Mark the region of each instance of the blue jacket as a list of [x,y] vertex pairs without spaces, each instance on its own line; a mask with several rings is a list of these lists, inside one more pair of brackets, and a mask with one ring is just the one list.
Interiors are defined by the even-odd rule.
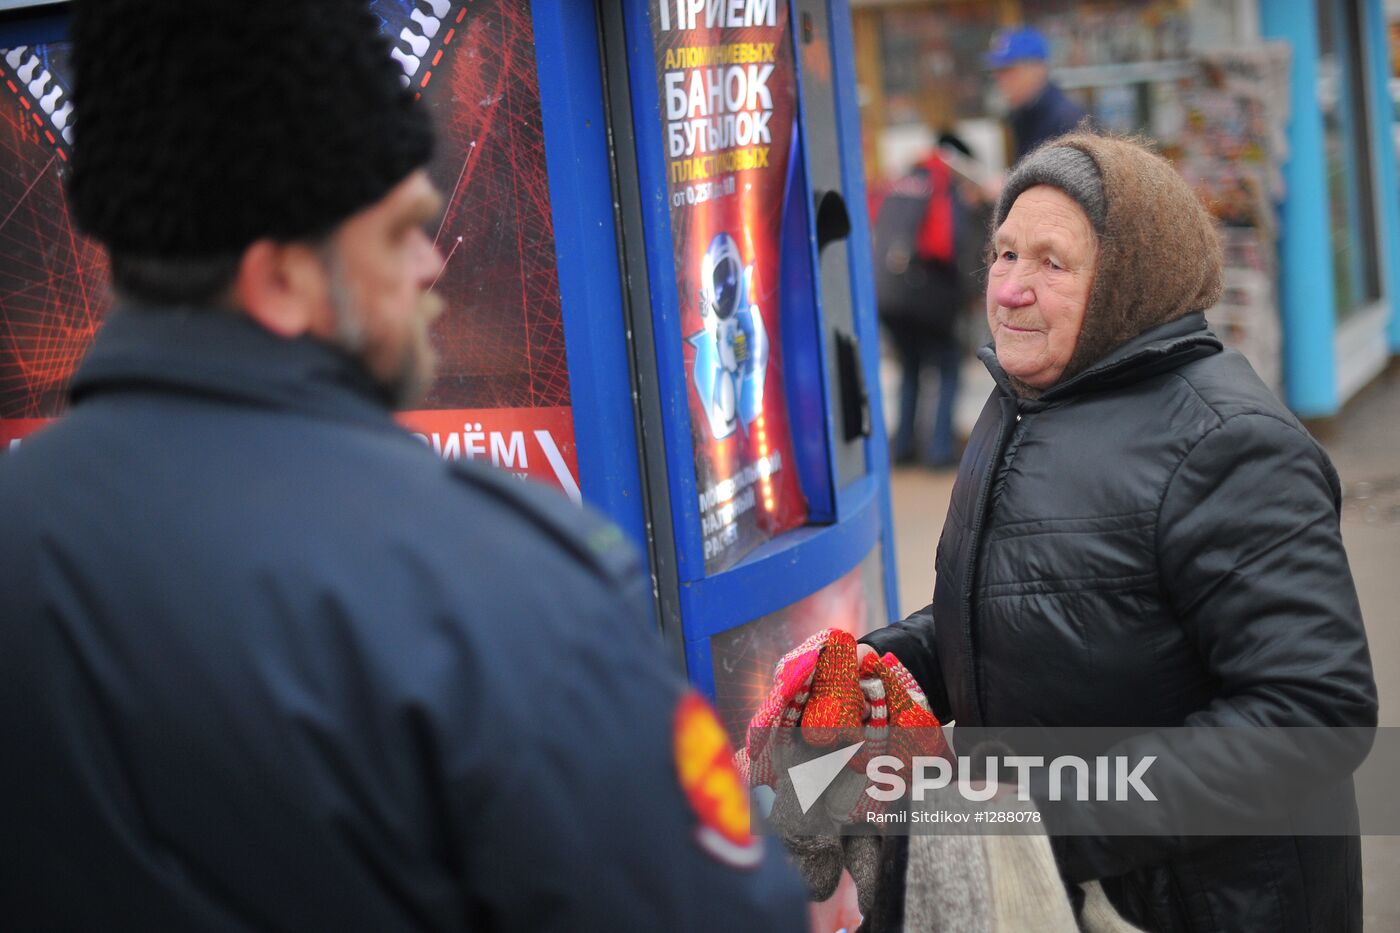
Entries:
[[485,468],[443,462],[397,426],[358,363],[312,339],[283,341],[235,314],[149,309],[112,315],[74,382],[72,413],[0,460],[0,826],[0,924],[9,929],[183,931],[437,931],[479,929],[805,929],[803,893],[771,844],[758,866],[740,870],[713,858],[696,842],[699,821],[676,778],[673,719],[686,685],[669,668],[643,609],[644,581],[618,530],[557,497]]
[[1086,111],[1064,94],[1058,86],[1050,81],[1035,100],[1011,112],[1009,119],[1015,143],[1013,165],[1043,142],[1073,130],[1086,115]]

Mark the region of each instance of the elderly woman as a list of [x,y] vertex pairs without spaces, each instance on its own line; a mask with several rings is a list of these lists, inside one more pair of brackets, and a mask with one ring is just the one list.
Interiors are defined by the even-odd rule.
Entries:
[[[1032,153],[1012,171],[995,213],[985,308],[995,345],[980,354],[998,384],[973,432],[958,475],[937,554],[933,605],[864,639],[879,652],[893,652],[919,679],[941,720],[976,726],[1123,726],[1144,732],[1179,726],[1375,726],[1377,703],[1366,638],[1339,530],[1339,480],[1324,451],[1260,381],[1242,355],[1224,349],[1203,316],[1221,293],[1221,253],[1210,218],[1169,163],[1131,141],[1081,134],[1061,137]],[[1071,883],[1098,879],[1124,918],[1148,930],[1345,930],[1361,928],[1361,869],[1357,837],[1252,836],[1217,839],[1163,835],[1153,838],[1062,836],[1054,841],[1061,873]],[[1253,780],[1250,763],[1221,757],[1183,763],[1203,785]],[[1248,809],[1242,795],[1201,805]],[[1337,765],[1348,775],[1361,755]]]

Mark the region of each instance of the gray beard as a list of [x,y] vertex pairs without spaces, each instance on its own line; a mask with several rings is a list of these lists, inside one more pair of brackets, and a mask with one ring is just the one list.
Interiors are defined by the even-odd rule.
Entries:
[[357,308],[340,264],[332,258],[327,264],[329,274],[328,281],[329,299],[335,321],[335,344],[354,356],[359,356],[365,348],[367,337],[363,316]]
[[[341,264],[333,250],[329,249],[323,257],[328,274],[328,296],[335,322],[334,344],[368,367],[364,359],[368,344],[368,338],[365,317],[355,300]],[[405,345],[405,358],[400,361],[391,380],[386,382],[371,373],[371,377],[384,392],[392,407],[399,411],[410,408],[421,402],[431,385],[433,377],[433,367],[417,359],[417,348],[412,340]]]
[[[328,261],[328,295],[334,318],[335,329],[333,341],[336,346],[363,363],[368,340],[364,317],[354,299],[340,263],[332,257]],[[427,388],[415,367],[406,360],[398,369],[398,376],[388,384],[371,374],[373,381],[383,389],[390,404],[395,410],[402,410],[419,402]]]

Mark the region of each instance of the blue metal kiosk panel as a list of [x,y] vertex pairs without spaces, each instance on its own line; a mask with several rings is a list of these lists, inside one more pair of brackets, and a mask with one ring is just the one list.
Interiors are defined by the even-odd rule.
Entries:
[[[686,666],[691,682],[714,700],[715,694],[714,659],[711,640],[714,636],[781,611],[839,580],[877,553],[883,557],[883,552],[869,551],[858,553],[862,540],[878,542],[878,527],[865,527],[865,521],[858,518],[852,529],[841,523],[841,541],[828,541],[823,537],[823,544],[833,545],[819,553],[803,552],[790,566],[756,566],[749,579],[750,586],[776,597],[779,590],[767,587],[773,573],[783,573],[802,582],[781,587],[786,600],[764,600],[764,612],[755,611],[755,604],[730,604],[717,598],[706,606],[699,599],[690,603],[690,612],[728,612],[728,618],[715,617],[714,632],[686,633]],[[714,587],[707,587],[706,597],[715,597]],[[811,580],[825,579],[825,583],[813,587]],[[777,554],[769,560],[792,560]],[[843,563],[857,553],[851,565]],[[815,575],[830,573],[830,579]],[[883,566],[893,561],[885,559]],[[742,614],[736,614],[736,609],[742,609]]]
[[[869,440],[868,474],[838,490],[826,516],[816,501],[812,516],[835,523],[813,522],[773,538],[727,570],[707,575],[705,569],[681,323],[653,31],[648,0],[625,0],[623,10],[637,175],[645,243],[629,245],[646,257],[658,379],[665,390],[663,405],[666,475],[670,487],[686,658],[690,680],[713,697],[715,687],[710,638],[781,611],[845,577],[873,555],[883,557],[878,598],[887,607],[895,602],[888,494],[887,452],[878,414],[878,389],[874,387],[876,435]],[[808,180],[808,162],[800,145],[807,142],[802,99],[800,57],[795,54],[799,150],[790,165],[786,210],[795,217],[786,227],[782,276],[784,352],[811,353],[801,360],[810,377],[796,399],[788,381],[790,407],[816,408],[824,449],[815,467],[829,485],[833,480],[835,422],[816,275],[817,245]],[[855,206],[850,262],[865,371],[878,374],[878,331],[874,313],[873,281],[865,260],[869,250],[854,84],[853,53],[849,45],[849,14],[838,0],[829,4],[833,14],[833,67],[842,90],[836,106],[842,127],[843,185]],[[812,420],[790,411],[793,422],[810,425]],[[788,3],[790,22],[797,21]]]
[[877,480],[868,476],[848,486],[852,507],[847,519],[834,526],[809,525],[762,546],[724,574],[723,586],[713,585],[715,581],[699,581],[681,586],[681,602],[688,618],[687,637],[707,637],[784,608],[844,575],[862,561],[879,542],[881,523]]
[[1280,272],[1286,399],[1292,410],[1303,416],[1327,416],[1337,411],[1338,397],[1335,358],[1335,308],[1324,141],[1322,117],[1316,102],[1318,45],[1316,11],[1313,0],[1281,0],[1260,5],[1260,24],[1263,35],[1286,40],[1291,44],[1289,148],[1291,157],[1284,167],[1286,194],[1281,213]]
[[1390,52],[1381,0],[1365,0],[1362,12],[1362,33],[1368,45],[1366,51],[1367,77],[1372,89],[1370,110],[1373,157],[1376,168],[1376,199],[1382,238],[1379,259],[1385,270],[1382,279],[1389,309],[1387,341],[1391,354],[1400,353],[1400,182],[1397,178],[1394,107],[1389,94],[1389,72]]
[[[781,326],[786,353],[786,379],[792,440],[799,457],[798,470],[808,502],[810,523],[825,523],[837,520],[839,515],[834,496],[836,480],[833,450],[836,429],[828,377],[822,356],[823,334],[820,290],[817,286],[818,253],[815,233],[799,193],[812,191],[802,115],[801,73],[797,74],[796,128],[785,191],[786,200],[781,252],[784,258],[781,278],[785,307],[790,311],[782,315]],[[797,307],[811,310],[809,316],[789,313]]]
[[[804,77],[799,55],[794,54],[796,89],[795,111],[797,124],[794,139],[795,156],[791,161],[785,234],[802,240],[802,244],[784,244],[785,259],[796,259],[799,248],[805,255],[805,261],[790,262],[791,274],[785,268],[784,283],[788,287],[788,307],[807,305],[815,312],[801,324],[811,330],[809,348],[813,357],[805,361],[809,371],[817,374],[816,384],[811,387],[809,400],[824,409],[822,437],[813,439],[822,447],[819,472],[812,469],[811,458],[805,458],[804,489],[811,500],[811,520],[816,522],[840,520],[843,516],[839,501],[832,501],[832,491],[837,484],[834,439],[837,435],[836,406],[828,403],[833,397],[827,365],[823,365],[824,322],[823,304],[819,280],[820,257],[814,223],[807,221],[806,198],[798,199],[797,192],[813,192],[811,165],[808,150],[806,96],[803,91]],[[803,301],[793,301],[795,287],[803,288]],[[789,3],[789,23],[796,23],[796,9]],[[793,315],[786,314],[783,322],[786,330]],[[790,398],[790,405],[801,405],[802,399]],[[798,426],[794,425],[794,434],[798,434]]]
[[11,49],[23,46],[42,45],[65,41],[67,37],[67,2],[50,2],[0,11],[0,49]]
[[690,681],[713,699],[716,693],[710,640],[718,634],[772,614],[786,608],[842,578],[879,550],[885,568],[894,562],[892,552],[880,547],[882,526],[880,507],[882,483],[868,476],[849,485],[853,509],[842,523],[829,527],[809,526],[761,548],[723,576],[725,585],[717,586],[710,582],[682,587],[681,602],[687,620],[685,652]]
[[593,5],[533,0],[532,7],[546,154],[560,289],[581,490],[586,500],[616,521],[645,554],[648,530],[644,508],[629,375],[629,364],[608,156],[608,133],[603,106],[602,70]]
[[[867,440],[867,463],[872,476],[889,476],[890,465],[879,374],[880,358],[879,329],[873,272],[869,259],[873,254],[867,211],[859,209],[854,212],[848,252],[856,328],[859,336],[871,407],[871,433]],[[864,172],[856,72],[849,0],[829,0],[829,10],[834,82],[837,92],[837,121],[847,202],[862,207],[867,203]],[[899,616],[899,608],[890,489],[888,482],[876,484],[881,537],[885,558],[883,570],[886,602],[891,619]],[[843,489],[840,504],[844,511],[849,492]]]
[[636,147],[637,171],[646,236],[644,251],[650,274],[651,307],[655,330],[655,351],[660,384],[677,389],[661,398],[678,570],[681,581],[704,578],[704,559],[699,543],[702,538],[688,407],[678,295],[673,269],[670,217],[663,151],[660,141],[661,110],[655,75],[652,33],[647,0],[623,0]]

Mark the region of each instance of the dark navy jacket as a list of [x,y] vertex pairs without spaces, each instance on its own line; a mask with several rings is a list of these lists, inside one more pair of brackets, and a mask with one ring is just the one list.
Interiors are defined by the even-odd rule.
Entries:
[[1073,130],[1086,115],[1085,111],[1051,81],[1036,99],[1022,107],[1012,111],[1008,118],[1015,142],[1013,165],[1043,142]]
[[[1163,798],[1201,814],[1248,820],[1276,834],[1222,839],[1174,836],[1171,808],[1155,808],[1142,837],[1074,835],[1055,840],[1061,870],[1071,882],[1100,879],[1114,904],[1136,925],[1153,931],[1335,931],[1360,929],[1361,918],[1360,848],[1356,836],[1307,837],[1264,791],[1273,763],[1248,754],[1221,755],[1211,729],[1254,727],[1348,727],[1338,749],[1286,765],[1302,783],[1341,781],[1340,799],[1354,808],[1349,776],[1366,752],[1377,717],[1377,697],[1365,631],[1339,528],[1340,486],[1328,456],[1234,350],[1224,350],[1199,312],[1143,333],[1033,401],[1016,397],[990,348],[981,356],[998,383],[976,424],[960,466],[937,553],[933,604],[916,615],[865,637],[878,651],[892,651],[924,685],[939,717],[965,726],[1119,727],[1137,734],[1112,749],[1136,762],[1150,752]],[[1199,727],[1187,734],[1163,732],[1174,727]]]
[[314,340],[282,341],[232,313],[157,310],[114,314],[74,381],[72,413],[0,460],[0,925],[12,930],[259,931],[437,931],[479,929],[805,929],[802,890],[772,845],[759,866],[743,871],[715,860],[696,843],[697,819],[679,787],[673,753],[673,715],[684,690],[644,620],[643,581],[619,531],[550,493],[471,465],[447,465],[396,425],[359,365]]

